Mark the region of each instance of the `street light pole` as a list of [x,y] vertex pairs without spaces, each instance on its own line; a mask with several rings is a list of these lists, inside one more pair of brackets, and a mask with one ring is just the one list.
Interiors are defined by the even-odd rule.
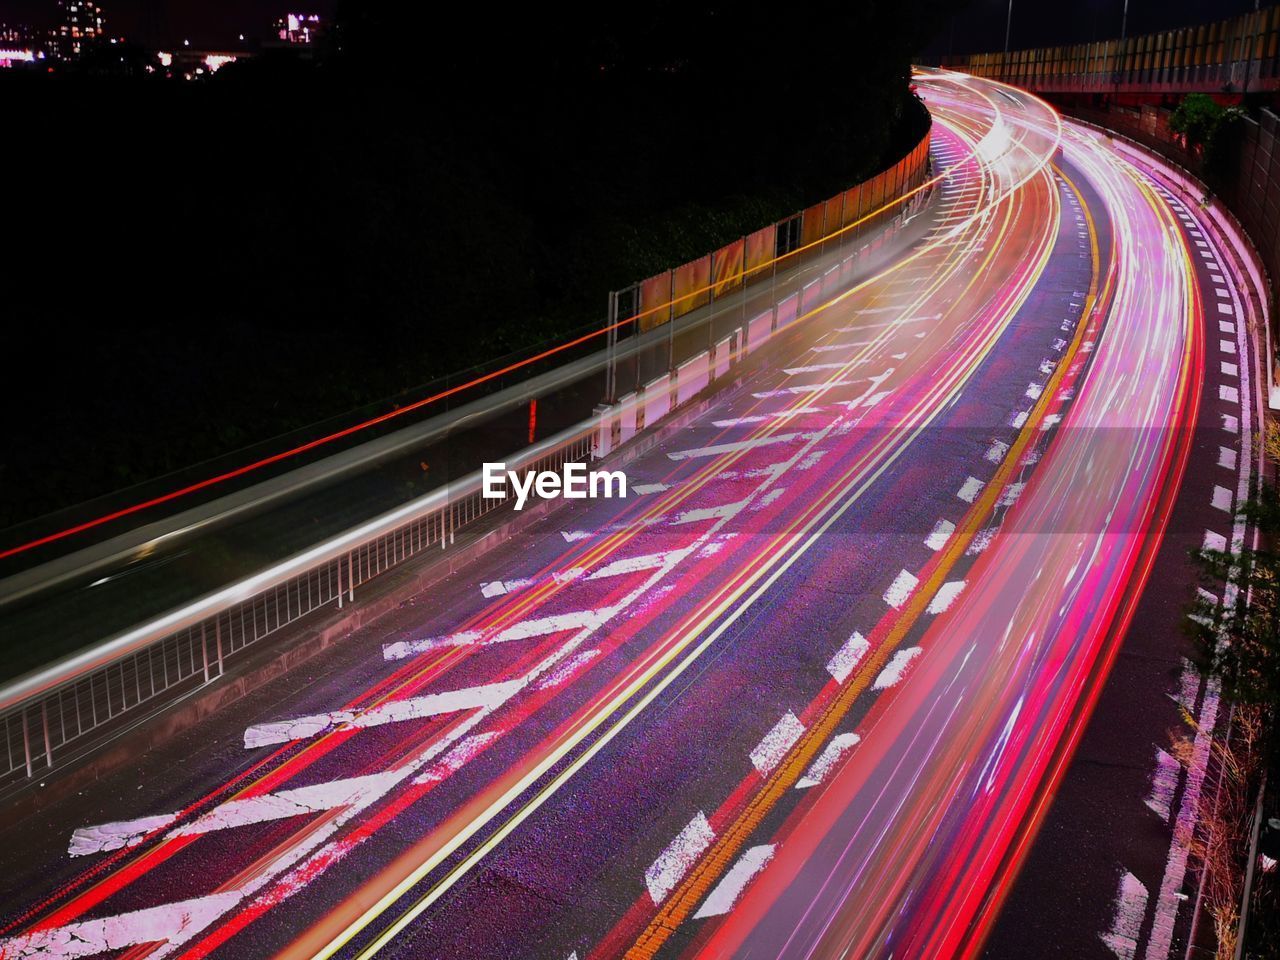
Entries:
[[1121,32],[1117,50],[1117,61],[1114,65],[1113,74],[1113,85],[1118,88],[1120,77],[1124,67],[1126,47],[1127,16],[1129,0],[1124,0],[1123,4]]
[[1013,0],[1009,0],[1006,24],[1006,30],[1004,48],[1004,52],[1006,56],[1009,52],[1010,42],[1010,37],[1012,10]]

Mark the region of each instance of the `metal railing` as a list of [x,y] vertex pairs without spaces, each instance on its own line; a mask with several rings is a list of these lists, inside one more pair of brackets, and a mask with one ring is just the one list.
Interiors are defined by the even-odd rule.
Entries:
[[[0,797],[85,755],[119,732],[223,676],[231,662],[249,648],[321,609],[341,607],[354,599],[354,590],[406,561],[452,546],[459,532],[509,503],[512,497],[483,498],[477,471],[292,557],[0,689],[0,733],[5,747],[0,767]],[[609,390],[618,384],[618,366],[639,372],[648,359],[663,370],[655,381],[623,382],[643,395],[645,384],[668,400],[660,406],[651,398],[649,425],[689,399],[697,386],[719,378],[749,348],[750,300],[790,292],[792,322],[811,305],[807,292],[826,298],[853,276],[847,244],[865,237],[865,228],[899,218],[919,206],[921,186],[928,176],[928,133],[907,155],[872,180],[830,200],[808,219],[823,226],[812,239],[798,229],[779,232],[787,249],[767,248],[767,261],[753,268],[745,258],[735,266],[738,272],[716,277],[706,295],[705,310],[672,310],[649,330],[638,330],[642,315],[630,317],[632,329],[606,348],[455,411],[455,429],[484,429],[482,407],[505,406],[582,382],[584,377],[609,368]],[[587,462],[612,449],[609,424],[627,405],[591,408],[589,400],[579,423],[507,459],[508,470],[558,472],[566,463]],[[631,434],[645,428],[644,415],[631,405]],[[701,362],[698,384],[690,385],[691,360]],[[757,274],[772,281],[766,289],[752,289]],[[795,270],[784,285],[779,263]],[[373,443],[402,444],[394,434]],[[775,302],[772,329],[780,323]]]
[[1156,33],[1060,46],[942,57],[941,65],[978,76],[995,79],[1043,92],[1245,92],[1251,90],[1280,88],[1280,5],[1223,20]]
[[[0,775],[0,790],[43,774],[97,744],[113,730],[140,716],[140,709],[169,702],[223,676],[227,662],[258,642],[324,607],[340,607],[354,599],[354,590],[406,560],[453,545],[458,532],[509,503],[513,495],[491,498],[482,497],[478,472],[445,489],[435,491],[346,535],[234,585],[64,664],[43,681],[40,673],[6,692],[6,699],[20,701],[0,712],[0,735],[5,746]],[[567,463],[593,459],[593,433],[578,428],[531,448],[507,467],[522,471],[559,470]],[[59,683],[55,676],[75,664],[76,679]]]

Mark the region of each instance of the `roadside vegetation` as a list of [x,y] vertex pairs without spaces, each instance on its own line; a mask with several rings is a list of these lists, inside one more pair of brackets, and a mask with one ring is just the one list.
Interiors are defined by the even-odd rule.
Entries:
[[1180,137],[1184,149],[1203,160],[1203,173],[1216,187],[1232,172],[1239,139],[1239,127],[1246,114],[1244,110],[1236,106],[1224,107],[1211,96],[1203,93],[1193,93],[1186,96],[1169,116],[1169,128]]
[[[1204,871],[1204,908],[1212,919],[1220,958],[1235,956],[1259,791],[1265,787],[1263,822],[1280,814],[1280,741],[1276,728],[1280,696],[1280,515],[1280,489],[1265,479],[1239,511],[1258,532],[1258,546],[1247,545],[1238,553],[1200,548],[1193,555],[1202,573],[1202,587],[1188,619],[1204,672],[1223,697],[1225,721],[1213,743],[1210,771],[1216,779],[1216,789],[1206,791],[1201,800],[1198,852]],[[1254,874],[1243,956],[1257,960],[1280,958],[1280,891],[1275,862],[1260,856]],[[1264,454],[1272,464],[1280,460],[1280,430],[1269,423],[1263,439]],[[1174,754],[1188,763],[1195,731],[1193,718],[1186,716],[1188,731],[1176,740]],[[1233,601],[1218,605],[1228,581],[1237,584]],[[1263,849],[1271,849],[1280,839],[1263,829]]]
[[160,79],[126,58],[88,59],[78,70],[0,77],[8,129],[19,132],[6,156],[6,216],[16,243],[6,263],[6,367],[0,385],[8,426],[0,461],[0,528],[278,436],[410,391],[437,377],[540,344],[604,319],[607,292],[697,256],[875,173],[905,153],[927,127],[927,114],[909,91],[909,63],[940,20],[940,0],[802,3],[781,17],[772,5],[657,2],[644,8],[459,8],[447,24],[406,22],[400,5],[383,0],[344,3],[327,45],[312,62],[268,56],[231,64],[195,83]]

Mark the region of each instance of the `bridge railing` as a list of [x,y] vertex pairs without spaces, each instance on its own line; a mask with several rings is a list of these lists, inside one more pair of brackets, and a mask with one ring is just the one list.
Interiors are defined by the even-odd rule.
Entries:
[[[404,563],[448,548],[460,533],[509,503],[510,498],[483,498],[478,463],[469,464],[473,472],[226,587],[0,688],[0,797],[79,759],[141,718],[224,676],[229,661],[315,612],[351,603],[356,589]],[[639,330],[645,309],[627,318],[628,335],[604,348],[457,411],[455,433],[493,432],[485,411],[504,411],[533,397],[557,406],[562,419],[575,424],[505,460],[509,471],[559,471],[566,462],[589,462],[658,421],[731,371],[746,353],[854,280],[854,261],[883,237],[865,237],[865,228],[899,218],[921,200],[929,172],[927,133],[911,151],[865,189],[863,184],[789,220],[797,224],[795,239],[753,267],[745,263],[713,274],[705,301],[690,312],[676,307],[691,295],[673,291],[663,319]],[[618,370],[630,371],[635,379],[622,382],[632,392],[614,404],[600,404],[601,370],[610,370],[610,389],[618,383]],[[792,306],[784,318],[776,302],[766,331],[755,311],[761,299],[785,293]],[[757,289],[751,280],[765,275],[775,282]],[[850,250],[859,236],[867,246]]]
[[[11,783],[38,777],[87,749],[149,707],[173,700],[224,675],[227,662],[255,644],[320,609],[353,601],[355,590],[397,565],[451,545],[458,530],[505,506],[511,497],[482,498],[478,472],[359,528],[79,656],[45,675],[29,677],[26,684],[6,690],[6,699],[18,701],[0,713],[0,738],[5,746],[0,765],[0,790]],[[570,431],[531,448],[506,466],[520,472],[559,470],[567,462],[589,462],[595,434],[589,429]]]
[[1155,33],[1085,43],[998,52],[942,57],[941,65],[977,76],[999,80],[1041,92],[1220,92],[1239,93],[1251,90],[1280,88],[1280,5],[1215,22]]

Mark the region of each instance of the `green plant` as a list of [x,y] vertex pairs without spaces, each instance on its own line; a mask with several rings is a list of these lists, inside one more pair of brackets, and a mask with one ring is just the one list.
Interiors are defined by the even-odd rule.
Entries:
[[[1271,483],[1262,483],[1254,497],[1241,506],[1238,512],[1259,532],[1261,546],[1242,548],[1237,554],[1229,550],[1199,549],[1192,554],[1209,589],[1201,593],[1195,602],[1190,621],[1205,669],[1221,680],[1224,694],[1237,703],[1270,706],[1280,701],[1280,553],[1272,546],[1280,535],[1280,491]],[[1234,578],[1238,588],[1234,601],[1219,608],[1213,587]]]
[[1221,178],[1228,172],[1236,144],[1239,124],[1245,114],[1239,107],[1224,107],[1207,94],[1195,93],[1186,96],[1169,117],[1170,129],[1184,137],[1188,149],[1201,151],[1206,173],[1212,178]]

